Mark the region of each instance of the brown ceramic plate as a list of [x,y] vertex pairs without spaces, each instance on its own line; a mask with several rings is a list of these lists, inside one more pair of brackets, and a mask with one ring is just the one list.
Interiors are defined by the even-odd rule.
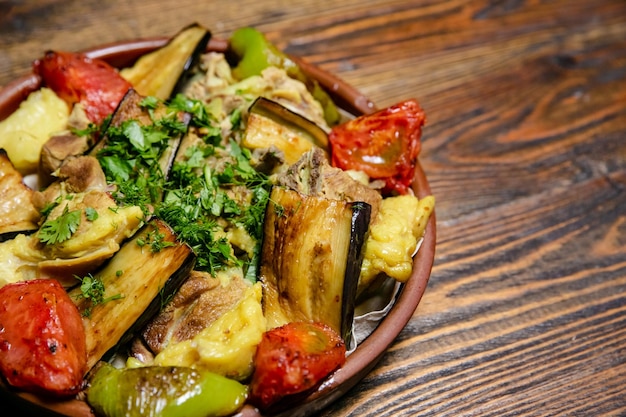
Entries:
[[[412,275],[406,284],[402,286],[390,311],[374,331],[348,358],[344,366],[331,375],[312,393],[299,401],[296,405],[281,413],[281,417],[300,417],[314,414],[339,398],[368,374],[411,318],[426,288],[434,259],[436,234],[434,213],[432,213],[420,248],[415,257]],[[0,397],[5,405],[9,402],[20,409],[20,414],[31,413],[38,416],[49,415],[60,415],[80,417],[94,416],[90,408],[85,402],[77,400],[57,401],[46,399],[27,393],[15,392],[6,386],[3,380],[0,380]],[[370,113],[376,110],[374,105],[364,96],[352,87],[331,74],[298,58],[294,58],[308,75],[318,80],[327,90],[342,109],[354,115]],[[168,38],[152,38],[105,45],[84,51],[90,56],[100,58],[119,68],[131,65],[138,57],[167,43]],[[0,120],[4,119],[16,109],[29,93],[39,88],[41,79],[34,75],[27,75],[6,85],[0,92]],[[413,184],[413,189],[418,198],[432,194],[428,182],[422,169],[418,164]],[[225,51],[228,42],[212,39],[208,49],[215,51]],[[239,413],[239,417],[261,417],[257,409],[247,406]]]

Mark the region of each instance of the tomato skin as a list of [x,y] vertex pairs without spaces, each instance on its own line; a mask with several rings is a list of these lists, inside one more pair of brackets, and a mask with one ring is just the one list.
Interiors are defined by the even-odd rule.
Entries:
[[66,52],[48,51],[43,58],[36,60],[33,64],[34,72],[42,77],[43,83],[50,88],[60,97],[71,106],[77,103],[81,103],[90,121],[99,124],[103,119],[114,111],[121,100],[131,86],[114,68],[102,60],[90,58],[83,54]]
[[266,409],[285,396],[300,393],[314,387],[325,377],[345,363],[346,346],[340,336],[328,326],[320,323],[293,322],[283,326],[267,331],[258,346],[255,358],[255,369],[250,386],[249,402],[262,409]]
[[36,279],[6,285],[0,289],[0,370],[10,385],[29,391],[64,396],[75,394],[82,389],[87,360],[84,329],[80,313],[60,283],[53,279]]
[[425,114],[416,100],[410,99],[368,115],[364,115],[332,128],[329,137],[332,153],[332,165],[346,170],[350,169],[363,171],[373,180],[383,180],[385,184],[382,194],[407,194],[414,175],[417,158],[421,149],[421,129],[425,122]]

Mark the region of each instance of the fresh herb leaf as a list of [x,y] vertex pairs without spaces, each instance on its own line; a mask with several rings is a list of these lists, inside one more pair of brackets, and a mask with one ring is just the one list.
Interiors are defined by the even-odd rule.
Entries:
[[136,241],[137,245],[141,247],[150,246],[151,252],[155,253],[159,252],[165,248],[175,245],[173,244],[175,243],[165,240],[165,234],[159,232],[159,231],[156,227],[146,234],[145,238],[138,238]]
[[263,227],[266,208],[269,201],[269,191],[267,188],[259,186],[253,190],[253,196],[251,202],[246,208],[240,220],[240,222],[250,234],[254,238],[258,241],[262,240],[263,232]]
[[167,107],[171,109],[188,113],[193,117],[193,121],[196,126],[210,126],[212,125],[210,117],[203,102],[199,100],[186,97],[181,94],[177,94],[170,102]]
[[250,163],[251,156],[248,149],[242,148],[233,140],[230,140],[231,153],[235,158],[236,162],[235,169],[239,180],[238,182],[252,188],[259,185],[262,185],[268,182],[267,177],[253,168]]
[[71,133],[72,133],[77,136],[91,136],[99,132],[100,128],[99,126],[93,123],[89,123],[88,127],[84,129],[71,129]]
[[69,239],[72,235],[79,228],[81,217],[81,211],[77,210],[69,211],[68,206],[66,205],[62,214],[57,218],[50,220],[46,220],[41,227],[38,236],[40,241],[45,244],[51,245],[63,242]]
[[92,222],[98,219],[99,215],[96,209],[95,209],[91,207],[87,207],[85,210],[85,215],[88,221],[92,221]]
[[[107,140],[105,146],[99,150],[97,156],[102,166],[108,182],[116,185],[117,189],[111,194],[120,205],[139,205],[147,215],[150,206],[160,201],[165,180],[159,164],[160,158],[169,147],[171,138],[179,136],[186,129],[185,124],[180,121],[177,114],[173,113],[153,121],[151,125],[143,125],[135,120],[126,120],[119,126],[111,126],[107,131]],[[141,103],[151,107],[155,102],[149,100]]]
[[257,282],[257,275],[259,266],[261,247],[261,243],[259,240],[255,246],[253,254],[252,259],[248,260],[243,266],[245,271],[244,278],[245,279],[253,283]]
[[41,214],[43,217],[47,217],[52,211],[54,208],[58,206],[61,201],[61,196],[58,196],[55,200],[47,202],[41,210]]
[[146,151],[149,145],[140,124],[136,120],[131,120],[123,124],[123,131],[124,135],[128,138],[130,142],[137,150],[142,151]]
[[232,127],[233,130],[238,129],[241,127],[242,117],[242,113],[240,108],[235,108],[231,114],[230,115],[230,120]]
[[170,101],[168,108],[172,110],[185,112],[191,115],[192,117],[190,125],[198,128],[197,132],[203,139],[206,144],[218,145],[221,141],[221,129],[218,122],[215,120],[207,110],[205,104],[199,100],[186,97],[179,93],[175,98]]
[[205,163],[207,157],[215,154],[215,150],[213,146],[191,146],[186,150],[185,155],[188,158],[184,164],[192,168],[202,167]]
[[147,96],[149,97],[145,97],[140,103],[141,108],[151,109],[157,109],[159,104],[160,104],[160,100],[156,97],[152,96]]
[[117,155],[106,155],[99,158],[100,163],[106,173],[107,173],[109,181],[115,183],[122,183],[129,180],[134,170],[131,162]]
[[168,199],[157,207],[155,214],[170,225],[180,240],[187,243],[194,251],[197,257],[196,266],[197,270],[213,273],[238,262],[232,253],[232,248],[225,238],[215,239],[215,233],[218,229],[217,222],[201,210],[201,204],[198,197],[187,191],[183,190],[170,194]]
[[80,288],[82,297],[90,301],[90,306],[83,311],[83,315],[86,317],[90,317],[92,308],[97,305],[122,298],[121,293],[107,298],[104,297],[105,291],[105,286],[101,278],[89,274],[85,277],[74,276],[81,282]]

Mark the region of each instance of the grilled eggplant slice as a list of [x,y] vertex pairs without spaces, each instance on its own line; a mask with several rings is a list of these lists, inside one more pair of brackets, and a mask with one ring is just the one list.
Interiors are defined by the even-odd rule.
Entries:
[[370,205],[363,202],[348,202],[315,196],[306,196],[296,191],[280,187],[273,187],[266,213],[260,272],[260,278],[263,283],[263,308],[268,321],[268,327],[276,327],[292,321],[318,321],[327,324],[340,334],[347,343],[350,339],[354,308],[354,303],[363,255],[362,250],[367,235],[370,217]]
[[[138,206],[117,207],[107,192],[93,190],[86,193],[72,194],[70,199],[59,197],[60,203],[50,211],[40,230],[31,235],[19,234],[13,239],[0,243],[0,286],[6,283],[42,277],[54,278],[61,282],[64,287],[70,288],[77,284],[75,275],[81,276],[97,268],[113,256],[120,249],[120,244],[137,231],[141,225],[142,211]],[[74,225],[71,229],[59,228],[70,216]],[[67,230],[69,235],[61,238],[58,230]]]
[[246,130],[243,140],[243,146],[253,149],[265,149],[273,146],[282,151],[288,164],[292,164],[299,160],[302,155],[316,146],[328,152],[328,137],[325,131],[314,123],[276,102],[260,96],[250,107]]
[[[136,206],[117,207],[109,194],[102,191],[93,190],[85,193],[72,194],[72,199],[63,201],[51,211],[40,229],[34,236],[38,243],[36,247],[45,258],[38,263],[39,275],[58,279],[65,286],[73,286],[76,282],[74,275],[81,276],[95,269],[112,257],[120,248],[120,244],[135,233],[141,227],[142,213],[140,208]],[[59,241],[50,239],[49,226],[54,230],[53,222],[58,222],[60,217],[69,212],[77,213],[81,217],[75,230],[67,240]]]
[[106,302],[94,304],[92,298],[85,298],[81,288],[71,289],[70,294],[84,317],[89,369],[102,358],[106,359],[114,354],[118,348],[127,343],[139,329],[143,328],[147,321],[159,311],[162,304],[182,283],[188,276],[194,265],[195,257],[192,250],[189,246],[178,241],[169,227],[162,221],[155,219],[148,224],[123,246],[117,254],[100,270],[92,276],[101,281],[105,289],[104,299],[115,298]]
[[199,57],[205,50],[211,37],[210,32],[196,23],[182,30],[164,46],[155,51],[143,56],[131,67],[121,70],[120,74],[141,94],[145,96],[153,96],[163,100],[168,99],[176,94],[187,80],[187,73],[195,64]]
[[21,232],[32,232],[38,228],[38,222],[41,216],[38,210],[34,206],[32,201],[33,191],[23,183],[23,177],[15,167],[10,160],[7,153],[4,149],[0,149],[0,242],[11,238]]

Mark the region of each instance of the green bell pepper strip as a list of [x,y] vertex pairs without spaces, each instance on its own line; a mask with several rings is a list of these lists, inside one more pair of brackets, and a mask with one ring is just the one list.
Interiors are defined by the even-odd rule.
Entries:
[[232,72],[234,77],[240,80],[256,75],[260,75],[265,68],[272,66],[284,69],[290,77],[303,82],[314,98],[321,104],[324,111],[324,117],[329,126],[333,126],[339,123],[341,117],[337,108],[332,99],[316,80],[309,78],[296,63],[269,41],[264,34],[251,27],[244,27],[234,31],[230,39],[230,48],[239,58],[239,62]]
[[152,366],[123,369],[118,369],[108,364],[104,364],[95,372],[87,393],[87,400],[98,416],[113,417],[217,417],[231,415],[242,407],[247,397],[247,387],[236,381],[211,372],[182,367],[164,367]]

